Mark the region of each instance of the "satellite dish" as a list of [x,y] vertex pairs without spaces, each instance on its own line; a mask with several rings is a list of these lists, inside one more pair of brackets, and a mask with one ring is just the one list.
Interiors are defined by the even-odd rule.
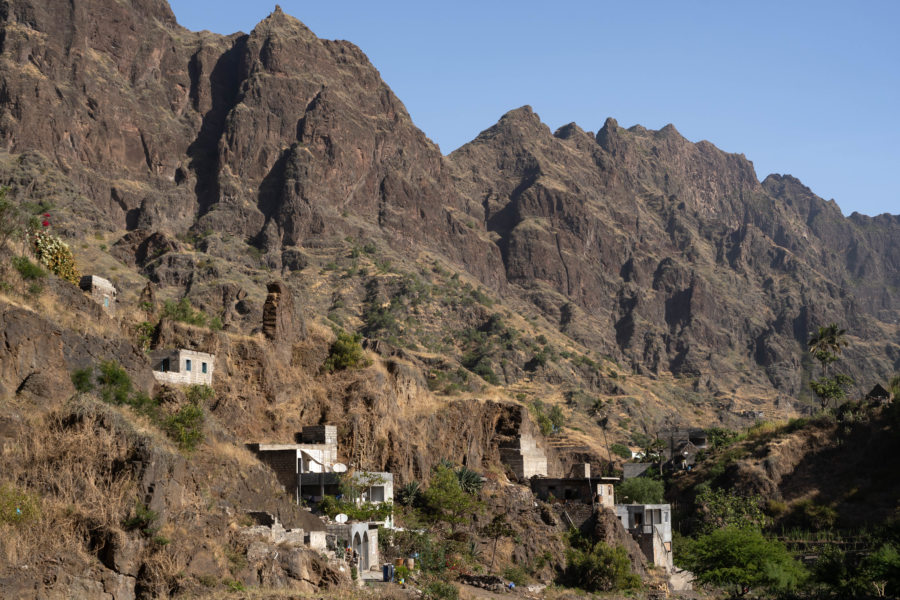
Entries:
[[345,464],[341,463],[335,463],[332,467],[333,472],[338,473],[342,473],[347,471],[347,467]]
[[334,518],[335,522],[339,523],[340,524],[346,523],[348,520],[348,516],[343,513],[339,513],[341,514],[337,514]]

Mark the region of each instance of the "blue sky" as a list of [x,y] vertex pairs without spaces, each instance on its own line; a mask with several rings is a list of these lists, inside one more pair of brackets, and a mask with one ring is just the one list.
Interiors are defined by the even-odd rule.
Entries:
[[[708,140],[724,150],[747,155],[761,179],[771,172],[793,174],[826,200],[834,198],[845,213],[900,213],[900,1],[833,2],[829,1],[735,2],[681,0],[579,1],[459,1],[442,3],[382,0],[320,2],[281,0],[282,10],[300,19],[321,38],[346,39],[360,46],[410,112],[415,123],[447,153],[470,140],[509,110],[529,103],[551,129],[573,121],[593,132],[611,115],[625,128],[636,123],[655,130],[671,122],[690,141]],[[169,0],[180,23],[191,30],[206,29],[220,33],[248,32],[276,6],[236,0]]]

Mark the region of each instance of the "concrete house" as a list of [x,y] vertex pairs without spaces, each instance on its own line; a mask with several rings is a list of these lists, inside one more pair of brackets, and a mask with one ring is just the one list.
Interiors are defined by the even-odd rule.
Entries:
[[207,353],[184,349],[162,350],[151,353],[152,366],[154,378],[161,383],[180,385],[211,385],[215,361],[215,356]]
[[249,449],[255,453],[259,459],[275,471],[276,477],[285,489],[294,496],[295,502],[299,503],[301,498],[319,500],[326,495],[326,474],[334,482],[333,466],[338,462],[336,426],[327,425],[305,426],[298,436],[300,443],[286,444],[248,443]]
[[638,543],[642,551],[648,559],[656,565],[665,568],[668,573],[672,573],[674,569],[672,546],[671,509],[670,504],[616,504],[615,509],[617,516],[625,528]]
[[355,565],[360,573],[379,568],[380,564],[378,549],[378,525],[374,523],[358,522],[340,524],[336,523],[327,525],[328,536],[332,541],[331,549],[338,551],[349,549],[356,558]]
[[614,482],[618,481],[618,478],[606,477],[591,477],[590,463],[583,463],[575,466],[573,477],[559,478],[533,477],[530,481],[533,493],[542,500],[547,501],[551,498],[566,501],[572,501],[587,504],[598,504],[612,509],[614,505]]
[[116,301],[117,291],[114,285],[108,279],[93,275],[82,276],[79,282],[79,287],[90,296],[93,300],[99,304],[108,315],[114,316],[116,312]]

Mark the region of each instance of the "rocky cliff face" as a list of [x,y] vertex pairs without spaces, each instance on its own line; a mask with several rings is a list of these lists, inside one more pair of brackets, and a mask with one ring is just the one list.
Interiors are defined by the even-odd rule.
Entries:
[[[843,218],[836,204],[818,198],[791,176],[771,175],[760,185],[751,163],[742,156],[724,153],[707,142],[690,143],[670,125],[655,132],[637,126],[625,131],[610,118],[595,136],[570,123],[553,134],[528,107],[509,112],[494,126],[449,156],[460,189],[482,205],[473,210],[497,236],[508,280],[533,300],[564,330],[626,358],[639,373],[669,371],[697,376],[712,391],[755,380],[763,373],[773,387],[792,396],[801,392],[801,361],[809,331],[822,322],[843,322],[858,337],[891,341],[898,317],[896,241],[900,232],[896,216]],[[887,373],[896,359],[895,349],[880,356],[855,354],[854,365]],[[584,310],[573,321],[572,303]]]
[[310,253],[346,238],[379,240],[403,258],[441,257],[514,305],[523,300],[569,338],[651,377],[668,372],[695,378],[698,391],[729,395],[750,384],[786,399],[804,392],[804,342],[811,328],[834,320],[856,336],[883,349],[875,354],[853,344],[846,355],[851,373],[884,375],[898,366],[899,217],[843,217],[835,204],[823,201],[790,176],[770,176],[760,183],[749,160],[684,138],[670,125],[659,131],[620,128],[612,118],[594,135],[572,124],[552,133],[528,107],[513,111],[447,159],[413,124],[403,106],[359,49],[347,42],[322,40],[278,8],[249,34],[226,36],[190,32],[178,26],[165,2],[13,0],[3,4],[0,73],[0,138],[16,166],[4,175],[20,195],[47,193],[46,173],[53,175],[59,229],[74,238],[89,229],[110,231],[119,240],[111,253],[161,286],[196,295],[239,328],[259,321],[239,308],[242,299],[263,294],[257,273],[260,268],[290,273],[305,269]]

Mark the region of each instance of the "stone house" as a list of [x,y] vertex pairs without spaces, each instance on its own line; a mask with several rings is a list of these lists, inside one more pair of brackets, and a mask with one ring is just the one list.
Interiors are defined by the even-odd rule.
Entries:
[[82,276],[79,282],[79,287],[90,296],[93,300],[99,304],[108,315],[114,316],[116,312],[116,303],[117,291],[114,285],[108,279],[93,275]]
[[186,349],[177,349],[175,350],[162,350],[151,353],[153,375],[156,380],[162,383],[180,385],[211,385],[215,361],[215,355]]
[[646,558],[654,564],[665,568],[667,573],[672,573],[674,569],[672,545],[671,508],[670,504],[616,504],[615,508],[616,514],[625,528],[638,543]]

